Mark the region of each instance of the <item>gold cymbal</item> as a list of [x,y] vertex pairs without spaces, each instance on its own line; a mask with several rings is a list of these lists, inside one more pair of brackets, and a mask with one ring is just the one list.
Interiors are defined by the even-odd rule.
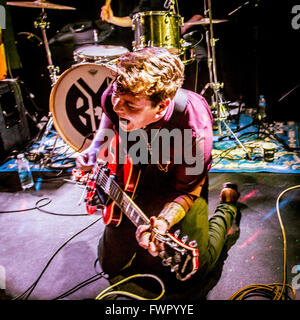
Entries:
[[[210,24],[209,18],[202,18],[201,20],[190,22],[185,23],[185,24],[190,25],[206,25]],[[212,23],[214,24],[227,22],[230,20],[220,19],[212,19]]]
[[7,5],[23,7],[32,8],[50,9],[67,10],[76,10],[76,8],[67,6],[61,5],[56,4],[41,0],[40,1],[36,0],[38,1],[16,1],[6,2]]

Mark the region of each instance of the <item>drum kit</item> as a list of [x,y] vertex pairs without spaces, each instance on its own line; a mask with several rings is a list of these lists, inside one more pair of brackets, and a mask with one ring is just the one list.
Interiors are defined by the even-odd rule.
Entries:
[[[54,124],[57,131],[64,141],[76,151],[81,151],[88,147],[99,125],[102,112],[100,105],[101,95],[115,77],[116,73],[116,62],[117,58],[128,51],[125,47],[106,45],[87,45],[80,47],[74,51],[74,65],[59,75],[59,68],[53,65],[52,59],[46,32],[50,25],[47,21],[46,9],[59,10],[76,10],[76,8],[52,3],[44,0],[7,2],[6,5],[41,9],[41,14],[34,23],[35,28],[40,28],[47,58],[49,74],[52,84],[52,88],[50,96],[48,129]],[[195,60],[194,45],[186,42],[181,36],[181,28],[184,24],[183,18],[175,10],[175,0],[170,0],[169,11],[157,11],[139,12],[133,16],[134,40],[132,44],[134,51],[147,47],[163,47],[183,59],[183,63],[189,63]],[[215,41],[213,33],[213,25],[227,22],[228,20],[212,19],[211,0],[204,0],[204,18],[198,21],[185,23],[191,25],[200,25],[205,27],[208,58],[209,82],[203,89],[202,94],[209,88],[213,90],[212,101],[212,108],[217,110],[217,123],[225,122],[224,105],[220,91],[222,85],[218,82],[216,69],[215,46]]]

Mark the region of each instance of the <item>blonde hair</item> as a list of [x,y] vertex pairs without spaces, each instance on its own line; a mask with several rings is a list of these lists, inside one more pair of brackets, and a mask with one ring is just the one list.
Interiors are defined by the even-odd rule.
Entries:
[[154,106],[165,99],[174,97],[179,87],[181,87],[184,79],[184,66],[181,60],[164,48],[151,47],[149,48],[145,48],[138,51],[126,53],[118,59],[118,74],[116,79],[117,93],[130,93],[134,95],[142,94],[148,96],[151,101],[153,102]]

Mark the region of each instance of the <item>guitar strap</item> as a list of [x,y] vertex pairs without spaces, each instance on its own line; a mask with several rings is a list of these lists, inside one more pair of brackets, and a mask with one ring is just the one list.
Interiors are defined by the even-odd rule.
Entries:
[[[171,130],[177,127],[181,117],[183,114],[186,108],[188,99],[188,93],[187,89],[179,88],[174,98],[175,102],[174,105],[174,109],[170,119],[169,120],[164,126],[165,129]],[[149,171],[151,166],[149,164],[140,166],[139,173],[140,178],[139,180],[139,184],[143,184],[143,182]],[[159,169],[159,170],[163,171],[164,170]]]
[[187,103],[188,99],[188,91],[182,88],[179,88],[175,96],[175,103],[173,113],[167,125],[168,129],[170,129],[174,128],[178,125],[180,118],[185,110],[186,108]]

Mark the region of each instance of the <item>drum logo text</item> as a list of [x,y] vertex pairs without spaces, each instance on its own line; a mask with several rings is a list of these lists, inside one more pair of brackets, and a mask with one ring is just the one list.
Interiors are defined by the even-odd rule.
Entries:
[[[108,86],[110,79],[108,78],[104,80],[99,88],[96,92],[80,77],[70,88],[66,96],[66,112],[70,122],[73,126],[82,136],[86,136],[87,139],[93,139],[92,133],[96,132],[99,126],[101,118],[102,113],[101,104],[101,97],[103,93]],[[89,132],[89,136],[85,135]]]

